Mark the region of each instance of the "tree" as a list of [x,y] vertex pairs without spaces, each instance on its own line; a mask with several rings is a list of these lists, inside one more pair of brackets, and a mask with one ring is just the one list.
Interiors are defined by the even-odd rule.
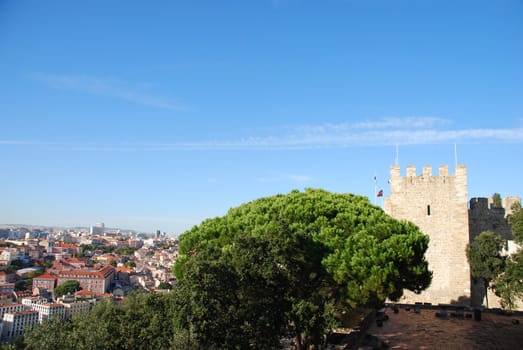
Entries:
[[19,280],[15,282],[15,290],[18,291],[22,291],[26,290],[31,289],[32,285],[32,280],[25,279],[23,280]]
[[278,263],[277,246],[265,238],[251,237],[241,237],[231,246],[226,249],[211,246],[202,248],[185,266],[185,273],[175,289],[176,299],[180,304],[179,323],[191,330],[192,336],[202,348],[213,348],[236,349],[242,348],[261,349],[273,349],[278,348],[280,337],[286,326],[286,313],[291,311],[290,304],[285,295],[289,288],[286,278],[287,272],[284,266]]
[[496,293],[501,299],[501,303],[502,307],[512,311],[515,308],[517,299],[523,297],[523,250],[520,249],[507,259],[504,271],[493,283],[493,287]]
[[509,217],[509,223],[511,227],[511,230],[514,236],[514,238],[519,244],[523,244],[523,211],[521,207],[521,203],[517,202],[512,207],[512,213]]
[[41,324],[25,334],[25,338],[24,341],[28,350],[44,350],[67,349],[73,349],[76,347],[70,342],[69,335],[72,330],[72,323],[69,321],[64,321],[58,318],[52,318],[48,320],[44,320]]
[[80,286],[80,282],[76,280],[69,280],[64,282],[58,286],[54,289],[54,293],[55,297],[59,297],[69,293],[73,294],[73,293],[82,289]]
[[501,195],[499,193],[495,193],[492,195],[493,205],[494,207],[501,208],[502,206],[502,202]]
[[474,239],[472,243],[468,245],[466,251],[471,270],[471,275],[475,281],[482,281],[484,287],[487,309],[488,307],[488,288],[491,282],[495,280],[503,271],[505,264],[505,258],[501,254],[506,242],[499,234],[488,231],[484,231]]
[[121,248],[115,251],[117,253],[120,255],[133,255],[136,250],[135,248],[132,248],[128,245],[123,245]]
[[179,335],[175,336],[174,331],[179,329],[174,322],[174,300],[171,295],[155,294],[131,293],[125,301],[117,305],[111,300],[104,300],[97,304],[90,312],[78,314],[69,320],[62,320],[55,318],[44,322],[28,333],[25,342],[25,347],[18,347],[31,350],[36,349],[91,350],[144,349],[191,349],[198,348],[194,343],[184,337],[186,333],[180,331]]
[[128,261],[124,263],[124,266],[128,268],[134,268],[136,267],[136,263],[133,261]]
[[170,283],[163,281],[162,280],[159,284],[158,289],[166,289],[170,290],[172,289],[172,285]]
[[[264,280],[256,279],[260,286],[271,285],[271,278],[284,279],[279,285],[285,288],[277,294],[282,301],[285,312],[283,323],[294,334],[298,348],[319,344],[321,337],[332,324],[329,318],[337,304],[347,304],[352,308],[381,305],[387,298],[397,300],[402,294],[404,288],[419,292],[430,285],[431,276],[424,254],[428,246],[428,237],[422,234],[415,225],[395,220],[388,216],[378,207],[372,205],[367,198],[350,194],[335,194],[320,190],[308,189],[304,192],[294,191],[289,194],[262,198],[232,209],[223,217],[206,220],[180,237],[180,258],[173,269],[183,290],[185,281],[209,279],[217,283],[192,286],[193,298],[202,298],[200,303],[196,303],[200,314],[189,309],[190,320],[186,322],[188,327],[204,322],[221,310],[229,310],[242,290],[248,288],[248,278],[236,278],[248,274],[254,274],[248,269],[256,269],[257,264],[238,265],[235,261],[242,261],[240,257],[249,256],[249,249],[242,252],[237,260],[227,256],[245,244],[262,256],[266,270],[258,269],[258,273],[265,277],[271,268],[280,274]],[[219,287],[222,280],[235,282],[223,285],[225,293],[219,293]],[[256,308],[256,298],[246,299],[246,304]],[[243,315],[238,312],[235,321],[241,323]],[[215,305],[218,309],[213,312],[207,310]],[[268,306],[278,300],[267,300]],[[249,339],[250,345],[258,340]],[[261,249],[258,245],[271,248]],[[199,261],[203,255],[206,261]]]
[[[507,309],[512,310],[516,305],[516,300],[523,297],[523,250],[519,249],[517,252],[508,257],[503,273],[494,281],[494,289],[496,293],[501,299],[502,306]],[[512,207],[512,214],[507,218],[516,242],[523,245],[523,212],[520,202],[515,202]]]

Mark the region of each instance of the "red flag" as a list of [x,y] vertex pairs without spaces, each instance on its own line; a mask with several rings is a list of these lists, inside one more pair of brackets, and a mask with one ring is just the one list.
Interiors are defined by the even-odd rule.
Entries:
[[379,190],[381,191],[378,191],[377,196],[378,197],[382,197],[383,195],[383,190]]

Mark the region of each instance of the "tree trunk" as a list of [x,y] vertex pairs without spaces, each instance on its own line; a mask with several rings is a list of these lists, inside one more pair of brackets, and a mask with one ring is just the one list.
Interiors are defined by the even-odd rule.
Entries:
[[487,281],[484,281],[485,293],[485,297],[487,310],[489,308],[488,295],[488,285]]
[[296,334],[294,342],[296,346],[296,350],[304,350],[303,347],[301,336],[301,334],[297,333],[299,334]]

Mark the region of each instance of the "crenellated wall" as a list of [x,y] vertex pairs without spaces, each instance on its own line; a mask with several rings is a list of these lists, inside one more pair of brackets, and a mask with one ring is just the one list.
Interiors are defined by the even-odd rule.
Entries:
[[[506,208],[504,204],[502,207],[494,207],[492,198],[472,198],[470,201],[469,220],[470,240],[471,241],[480,234],[485,231],[491,231],[499,234],[506,240],[513,240],[514,238],[507,220],[507,216],[510,211],[510,207]],[[502,203],[506,203],[510,205],[515,202],[511,201],[507,201],[505,197]],[[513,199],[518,197],[509,197]]]
[[400,175],[401,170],[399,166],[392,166],[390,170],[390,196],[385,199],[384,206],[385,212],[397,219],[411,221],[430,237],[430,241],[426,256],[430,270],[434,272],[431,286],[419,295],[406,291],[403,302],[458,303],[468,305],[470,301],[470,271],[465,252],[469,239],[468,195],[467,188],[467,170],[465,165],[458,165],[455,169],[455,173],[450,176],[448,166],[440,166],[437,175],[433,175],[431,166],[424,166],[419,175],[415,166],[407,166],[405,176]]

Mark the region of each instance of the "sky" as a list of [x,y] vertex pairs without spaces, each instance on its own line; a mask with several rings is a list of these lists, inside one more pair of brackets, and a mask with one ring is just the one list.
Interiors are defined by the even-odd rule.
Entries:
[[431,165],[436,175],[439,165],[448,164],[452,174],[456,163],[467,165],[469,198],[499,194],[523,197],[523,0],[474,1],[332,0],[290,0],[54,1],[0,0],[0,223],[63,226],[89,226],[103,221],[106,226],[178,235],[207,218],[225,215],[229,209],[261,197],[310,188],[367,196],[372,203],[383,204],[375,195],[375,187],[389,194],[388,179],[391,166],[399,163],[403,176],[407,165]]

